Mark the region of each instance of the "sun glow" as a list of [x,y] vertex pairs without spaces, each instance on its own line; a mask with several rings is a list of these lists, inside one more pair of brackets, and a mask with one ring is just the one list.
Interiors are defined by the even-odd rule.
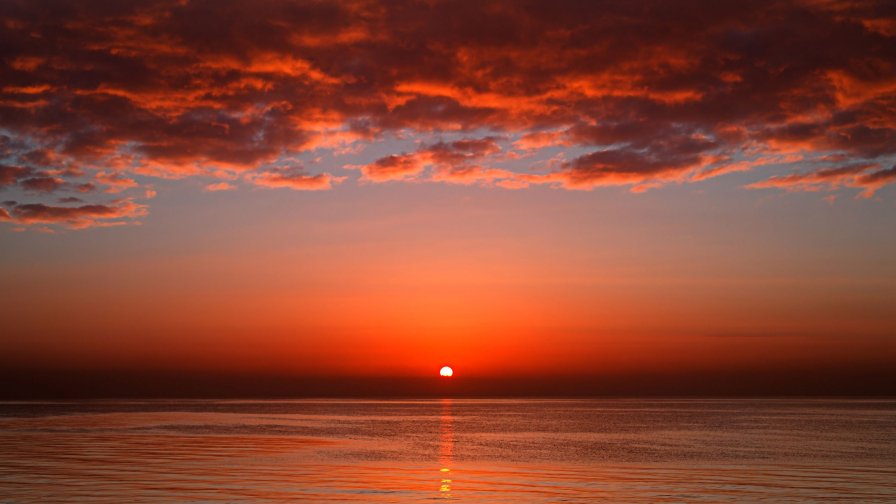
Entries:
[[445,366],[441,368],[439,372],[440,376],[445,377],[449,377],[453,376],[453,372],[452,368],[448,366]]

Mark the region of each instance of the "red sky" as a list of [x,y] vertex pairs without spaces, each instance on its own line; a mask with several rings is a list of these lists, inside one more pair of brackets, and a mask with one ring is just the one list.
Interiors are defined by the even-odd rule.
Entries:
[[734,373],[769,384],[773,377],[803,373],[805,383],[849,368],[857,394],[896,362],[896,54],[896,6],[886,1],[696,2],[365,2],[150,1],[140,2],[3,2],[0,6],[0,308],[0,364],[15,371],[241,373],[276,376],[418,377],[451,363],[460,377],[654,376]]

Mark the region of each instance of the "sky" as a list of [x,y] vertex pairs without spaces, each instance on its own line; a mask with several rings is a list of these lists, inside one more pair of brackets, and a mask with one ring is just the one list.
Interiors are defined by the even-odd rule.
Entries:
[[[7,1],[0,4],[0,378],[3,396],[180,393],[189,381],[197,393],[516,393],[893,393],[896,343],[896,5],[887,1],[833,0],[731,2],[452,1],[94,1],[74,2]],[[431,380],[446,363],[456,369],[451,385]]]

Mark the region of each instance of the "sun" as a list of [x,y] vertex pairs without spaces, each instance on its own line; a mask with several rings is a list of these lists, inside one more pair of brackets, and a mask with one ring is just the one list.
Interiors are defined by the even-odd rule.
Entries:
[[440,376],[445,377],[449,377],[453,376],[453,370],[450,366],[445,366],[441,368],[439,372]]

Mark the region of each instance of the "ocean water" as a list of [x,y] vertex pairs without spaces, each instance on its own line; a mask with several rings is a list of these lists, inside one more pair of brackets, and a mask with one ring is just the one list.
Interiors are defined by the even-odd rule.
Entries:
[[450,500],[492,502],[783,502],[820,501],[896,502],[896,400],[754,399],[691,399],[479,400],[445,399],[439,400],[163,401],[122,401],[59,403],[0,403],[0,502],[160,502],[207,501],[409,502]]

